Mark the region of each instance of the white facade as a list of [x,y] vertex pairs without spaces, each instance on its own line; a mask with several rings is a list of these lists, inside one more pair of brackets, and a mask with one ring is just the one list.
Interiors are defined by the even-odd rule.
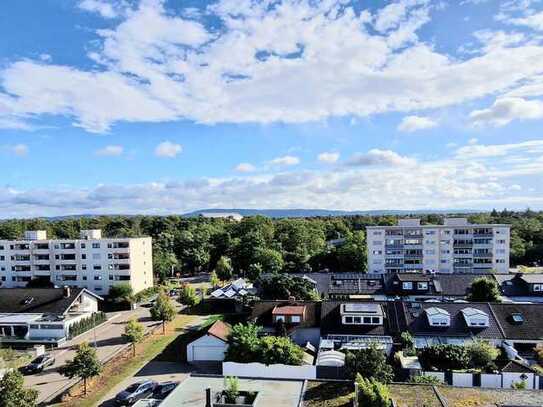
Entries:
[[66,286],[86,288],[99,295],[107,295],[111,286],[120,283],[129,283],[136,293],[153,285],[152,258],[152,238],[101,238],[101,230],[83,230],[78,240],[47,240],[45,231],[26,231],[24,240],[0,240],[0,283],[3,288],[23,288],[31,279],[41,277],[49,278],[51,282],[57,286]]
[[204,335],[187,345],[187,361],[190,362],[213,361],[223,361],[228,347],[228,343],[212,335]]
[[469,224],[465,218],[450,218],[445,220],[444,225],[421,225],[419,219],[412,219],[400,220],[398,226],[367,226],[368,271],[372,273],[401,272],[479,273],[487,273],[493,271],[506,274],[509,270],[510,240],[510,226],[497,224]]

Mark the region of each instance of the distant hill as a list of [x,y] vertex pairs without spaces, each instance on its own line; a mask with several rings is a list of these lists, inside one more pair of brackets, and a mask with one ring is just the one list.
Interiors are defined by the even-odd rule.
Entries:
[[274,218],[312,217],[345,216],[363,215],[368,216],[391,215],[397,215],[401,216],[410,215],[435,214],[461,214],[483,212],[469,209],[453,210],[380,210],[358,211],[347,211],[319,209],[204,209],[183,214],[183,216],[190,217],[195,217],[205,213],[238,213],[243,216],[254,216],[259,215]]

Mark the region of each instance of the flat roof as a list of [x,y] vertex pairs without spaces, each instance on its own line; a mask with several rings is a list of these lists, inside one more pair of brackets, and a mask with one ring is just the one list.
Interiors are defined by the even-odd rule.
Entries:
[[[261,407],[297,407],[302,393],[303,381],[287,380],[259,379],[239,378],[239,389],[242,391],[258,391],[258,396],[256,406]],[[206,402],[206,388],[210,387],[214,393],[225,389],[223,377],[205,377],[191,376],[184,380],[160,405],[162,407],[204,407]]]
[[509,224],[478,224],[456,225],[443,225],[426,225],[408,226],[398,225],[376,226],[366,226],[366,229],[410,229],[427,228],[431,229],[440,228],[453,229],[472,228],[470,227],[481,228],[504,227],[510,228],[512,226]]

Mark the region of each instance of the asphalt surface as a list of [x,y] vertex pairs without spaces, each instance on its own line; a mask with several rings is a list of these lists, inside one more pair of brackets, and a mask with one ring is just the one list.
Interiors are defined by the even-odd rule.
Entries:
[[109,319],[107,323],[95,329],[87,332],[70,341],[68,341],[55,350],[48,352],[55,357],[55,364],[47,368],[41,373],[25,376],[25,386],[36,389],[39,393],[38,402],[42,402],[68,385],[72,380],[66,378],[58,373],[58,368],[74,357],[75,353],[75,346],[83,342],[87,342],[92,345],[96,344],[97,351],[99,358],[103,361],[107,359],[125,345],[126,341],[122,336],[126,322],[130,319],[134,318],[146,326],[147,330],[148,329],[161,323],[160,322],[152,321],[150,317],[149,309],[141,307],[135,310],[118,312],[108,314]]

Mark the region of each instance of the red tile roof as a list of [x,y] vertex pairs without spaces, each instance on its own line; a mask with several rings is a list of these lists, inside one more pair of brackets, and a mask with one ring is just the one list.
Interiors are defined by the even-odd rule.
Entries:
[[208,329],[207,334],[213,336],[226,342],[231,332],[231,327],[229,324],[225,323],[222,321],[218,320]]
[[277,306],[273,309],[272,314],[273,315],[303,315],[305,311],[305,306],[292,306],[286,305],[288,306]]

